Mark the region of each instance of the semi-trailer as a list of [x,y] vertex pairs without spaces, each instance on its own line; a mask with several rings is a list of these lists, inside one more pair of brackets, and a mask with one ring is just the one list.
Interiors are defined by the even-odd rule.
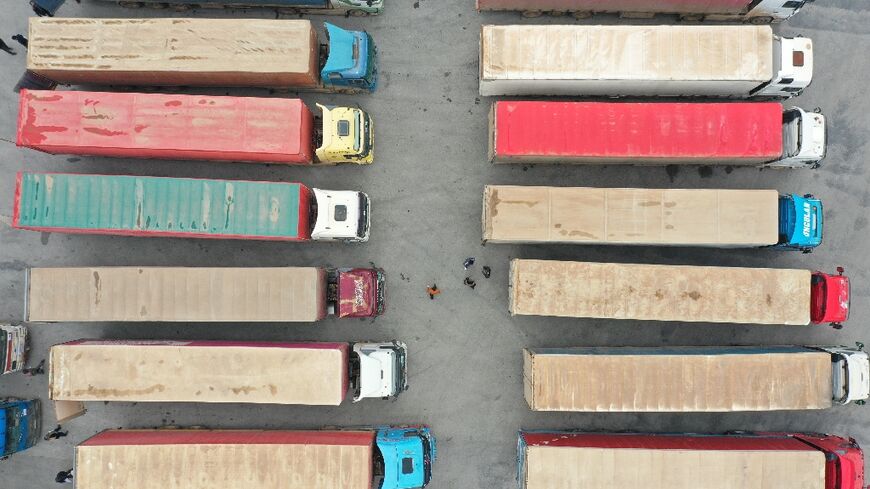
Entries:
[[789,98],[799,94],[812,82],[813,66],[812,40],[805,38],[787,38],[775,36],[770,26],[752,26],[550,25],[484,25],[481,30],[480,53],[480,94],[484,96],[522,95],[635,97],[654,96],[681,96],[747,98]]
[[814,0],[688,0],[568,0],[477,0],[477,11],[520,11],[526,17],[536,17],[544,14],[555,15],[570,14],[579,19],[587,18],[596,13],[616,13],[629,18],[648,18],[658,14],[675,14],[686,21],[740,21],[755,24],[767,24],[786,20],[793,16]]
[[490,118],[489,160],[495,163],[537,163],[667,165],[673,164],[750,166],[778,168],[817,168],[826,155],[826,119],[822,114],[809,112],[797,107],[785,108],[779,103],[743,102],[717,103],[664,103],[513,101],[495,101],[492,106]]
[[39,399],[28,399],[5,398],[0,400],[0,461],[13,454],[34,446],[42,438],[41,427],[41,404]]
[[837,329],[848,318],[850,302],[850,283],[840,266],[837,276],[817,271],[785,269],[577,262],[544,260],[512,259],[510,268],[509,291],[509,308],[512,315],[556,316],[561,317],[724,323],[804,325],[830,323]]
[[[107,0],[123,7],[132,8],[148,7],[153,8],[171,8],[177,11],[183,11],[196,8],[239,9],[258,8],[275,8],[279,14],[289,15],[302,14],[363,16],[380,14],[384,8],[383,0],[171,0],[167,1],[155,0]],[[61,6],[65,4],[67,0],[29,0],[35,14],[42,16],[54,16]]]
[[370,199],[365,193],[356,191],[333,191],[307,187],[298,183],[111,175],[18,172],[13,214],[13,226],[20,229],[48,232],[131,236],[290,241],[326,241],[365,242],[369,239],[370,219]]
[[314,322],[331,315],[341,318],[368,318],[380,315],[385,311],[385,277],[382,270],[375,268],[355,268],[333,269],[313,267],[237,268],[151,267],[80,267],[76,268],[32,268],[27,270],[25,280],[25,320],[31,322],[239,322],[244,323],[267,322]]
[[26,326],[22,325],[0,324],[0,375],[15,372],[21,371],[24,367],[27,358],[28,346],[28,332]]
[[370,116],[359,108],[316,105],[320,115],[316,118],[301,99],[140,93],[20,90],[17,145],[54,154],[120,157],[302,164],[321,166],[342,163],[368,164],[373,161],[374,130]]
[[724,346],[720,347],[670,347],[648,348],[629,347],[531,348],[524,350],[524,396],[532,411],[594,412],[726,412],[822,409],[853,402],[863,404],[870,394],[870,361],[866,352],[855,348],[828,346]]
[[635,487],[654,489],[693,489],[702,486],[706,489],[760,489],[783,488],[821,489],[864,489],[864,464],[862,450],[854,439],[825,434],[742,432],[719,434],[595,433],[571,431],[521,431],[518,436],[517,475],[520,489],[557,489]]
[[147,430],[107,430],[87,439],[75,448],[75,480],[77,489],[205,489],[218,487],[256,489],[420,489],[432,480],[432,466],[436,456],[436,442],[428,427],[420,426],[377,426],[305,431],[151,429]]
[[150,402],[244,403],[322,406],[341,406],[350,392],[354,402],[372,398],[385,399],[397,397],[407,388],[407,350],[405,345],[397,341],[377,343],[306,343],[199,341],[79,340],[52,346],[49,352],[49,398],[61,406],[57,411],[66,413],[65,420],[84,413],[83,402]]
[[774,190],[674,189],[559,187],[489,185],[484,187],[482,220],[483,242],[504,243],[548,243],[614,245],[691,246],[731,248],[746,247],[767,247],[808,252],[821,244],[823,236],[823,203],[811,195],[781,194]]
[[56,84],[146,86],[195,86],[256,87],[337,92],[372,92],[377,86],[377,56],[375,43],[365,31],[348,31],[327,23],[328,42],[321,45],[311,21],[305,20],[157,18],[140,19],[52,18],[30,18],[26,73],[18,87],[28,89],[53,88]]

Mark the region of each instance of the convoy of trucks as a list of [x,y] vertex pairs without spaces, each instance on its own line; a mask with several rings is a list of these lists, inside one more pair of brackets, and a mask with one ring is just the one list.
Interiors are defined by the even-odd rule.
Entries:
[[[382,13],[384,0],[171,0],[167,1],[153,0],[108,0],[123,7],[132,8],[148,7],[153,8],[172,8],[177,11],[181,11],[198,8],[229,8],[233,9],[262,8],[274,8],[281,14],[289,15],[302,14],[314,14],[359,16],[376,15]],[[67,0],[29,0],[34,12],[41,16],[53,16]]]
[[108,430],[87,439],[75,448],[75,477],[77,489],[157,489],[191,487],[189,481],[197,481],[197,487],[229,487],[259,489],[417,489],[427,485],[431,479],[433,461],[436,457],[436,443],[427,426],[375,426],[314,431],[190,430]]
[[625,17],[634,18],[649,18],[659,14],[675,14],[686,21],[699,21],[703,20],[748,22],[754,24],[766,24],[783,21],[798,13],[801,9],[815,0],[689,0],[608,0],[604,2],[597,0],[477,0],[477,10],[482,11],[520,11],[526,17],[537,17],[543,14],[556,15],[570,14],[579,19],[590,17],[595,13],[618,13]]
[[826,119],[822,114],[809,112],[797,107],[785,108],[779,103],[740,102],[724,103],[627,103],[527,101],[495,101],[492,106],[490,121],[489,159],[495,163],[545,163],[662,165],[677,164],[749,166],[780,168],[817,168],[826,155]]
[[676,246],[697,246],[731,248],[744,247],[771,247],[779,249],[810,251],[821,244],[823,235],[823,209],[821,201],[810,195],[780,194],[774,190],[590,188],[488,185],[484,187],[482,222],[483,226],[483,242],[506,243],[550,243]]
[[652,489],[694,489],[701,485],[706,489],[767,488],[773,487],[815,489],[864,489],[863,452],[854,439],[825,434],[742,432],[720,434],[589,433],[570,431],[521,431],[519,435],[517,461],[517,477],[520,489],[555,489],[637,487]]
[[524,350],[524,391],[527,404],[535,411],[592,412],[725,412],[823,409],[852,402],[863,404],[870,394],[870,360],[867,353],[859,349],[842,347],[768,346],[724,347],[666,347],[532,348]]
[[17,145],[55,154],[148,158],[328,165],[340,163],[368,164],[373,161],[373,127],[370,116],[359,108],[317,105],[321,117],[315,117],[302,100],[294,99],[166,94],[21,90],[17,135]]
[[618,26],[564,25],[484,25],[481,32],[480,51],[480,94],[484,96],[523,95],[636,97],[657,96],[686,96],[742,98],[789,98],[800,94],[812,82],[813,66],[812,40],[805,38],[787,38],[775,36],[770,26],[676,26],[622,25]]
[[510,266],[509,295],[509,309],[512,315],[523,315],[694,322],[799,325],[830,323],[838,328],[848,318],[850,303],[850,284],[841,267],[836,275],[806,270],[755,268],[602,263],[513,259]]
[[164,18],[132,19],[30,18],[27,72],[18,87],[28,89],[51,88],[58,84],[149,86],[197,86],[256,87],[341,92],[372,92],[377,87],[377,57],[375,44],[370,35],[362,31],[348,31],[327,23],[328,44],[319,45],[316,31],[309,20],[267,20],[247,18],[225,19]]
[[41,439],[41,404],[39,399],[24,399],[6,398],[0,400],[0,461],[15,453],[25,450],[35,445]]
[[119,322],[142,321],[182,322],[314,322],[331,315],[341,318],[366,318],[378,316],[385,311],[385,275],[381,269],[373,268],[332,269],[313,267],[236,268],[152,267],[81,267],[77,268],[32,268],[27,270],[25,289],[25,320],[32,322]]
[[13,226],[20,229],[77,234],[94,234],[151,237],[173,237],[285,241],[326,241],[365,242],[369,239],[371,205],[367,194],[356,191],[333,191],[307,187],[299,183],[133,176],[19,172],[17,176],[13,214]]

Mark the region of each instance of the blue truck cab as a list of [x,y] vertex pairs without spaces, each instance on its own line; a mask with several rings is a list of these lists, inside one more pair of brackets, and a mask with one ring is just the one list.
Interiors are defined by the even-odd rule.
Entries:
[[41,436],[41,405],[38,399],[27,400],[13,399],[0,400],[0,451],[0,458],[5,458],[17,452],[22,451],[35,445]]
[[787,249],[799,250],[808,253],[821,244],[823,235],[823,208],[820,200],[809,194],[802,196],[795,194],[786,194],[779,197],[779,241],[776,247]]
[[375,44],[370,35],[364,31],[347,31],[329,23],[325,23],[328,36],[328,56],[320,72],[322,82],[325,87],[351,90],[356,91],[374,91],[377,86],[377,52]]
[[384,489],[417,489],[425,487],[430,481],[432,476],[432,464],[436,456],[436,443],[428,427],[382,427],[377,430],[376,444],[383,463],[382,478],[380,485],[376,483],[373,487]]

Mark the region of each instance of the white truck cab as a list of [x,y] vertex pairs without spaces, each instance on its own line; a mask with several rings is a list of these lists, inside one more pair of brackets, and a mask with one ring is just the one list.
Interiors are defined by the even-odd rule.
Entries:
[[847,404],[851,402],[863,404],[870,395],[870,357],[867,352],[855,348],[843,347],[820,347],[820,349],[830,353],[832,364],[833,393],[834,401],[839,404]]
[[790,38],[783,38],[775,36],[774,43],[773,77],[770,82],[766,83],[757,89],[754,95],[761,97],[790,98],[798,95],[811,84],[813,73],[813,44],[811,39],[802,37]]
[[766,24],[785,20],[797,14],[805,5],[815,0],[761,0],[748,12],[747,17],[749,22],[755,24]]
[[353,353],[359,363],[355,377],[355,385],[353,403],[368,398],[380,398],[384,399],[395,397],[408,388],[407,381],[407,349],[405,344],[397,341],[382,343],[356,343],[353,347]]
[[314,226],[311,233],[312,240],[325,241],[364,242],[369,239],[370,221],[370,199],[364,192],[350,191],[333,191],[313,188],[316,210],[314,220]]
[[771,167],[790,168],[817,168],[826,155],[826,117],[817,111],[809,112],[797,107],[783,110],[783,151],[782,158],[767,165]]

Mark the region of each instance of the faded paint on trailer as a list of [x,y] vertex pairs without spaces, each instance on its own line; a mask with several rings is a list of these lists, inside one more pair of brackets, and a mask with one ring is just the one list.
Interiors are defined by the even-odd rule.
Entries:
[[309,216],[310,190],[300,183],[290,183],[126,176],[24,173],[18,172],[12,225],[17,228],[50,232],[158,237],[194,237],[198,238],[303,241],[310,239]]
[[622,163],[647,164],[726,162],[738,165],[757,165],[781,158],[783,150],[782,122],[783,110],[780,103],[618,103],[519,101],[499,101],[494,103],[490,129],[493,145],[490,158],[497,162],[529,162]]
[[553,11],[608,12],[659,13],[712,14],[737,14],[744,13],[752,2],[751,0],[477,0],[477,10],[484,10]]
[[21,90],[20,97],[17,144],[49,153],[121,157],[289,163],[305,164],[313,162],[313,115],[301,100],[273,98],[64,91],[66,92]]

